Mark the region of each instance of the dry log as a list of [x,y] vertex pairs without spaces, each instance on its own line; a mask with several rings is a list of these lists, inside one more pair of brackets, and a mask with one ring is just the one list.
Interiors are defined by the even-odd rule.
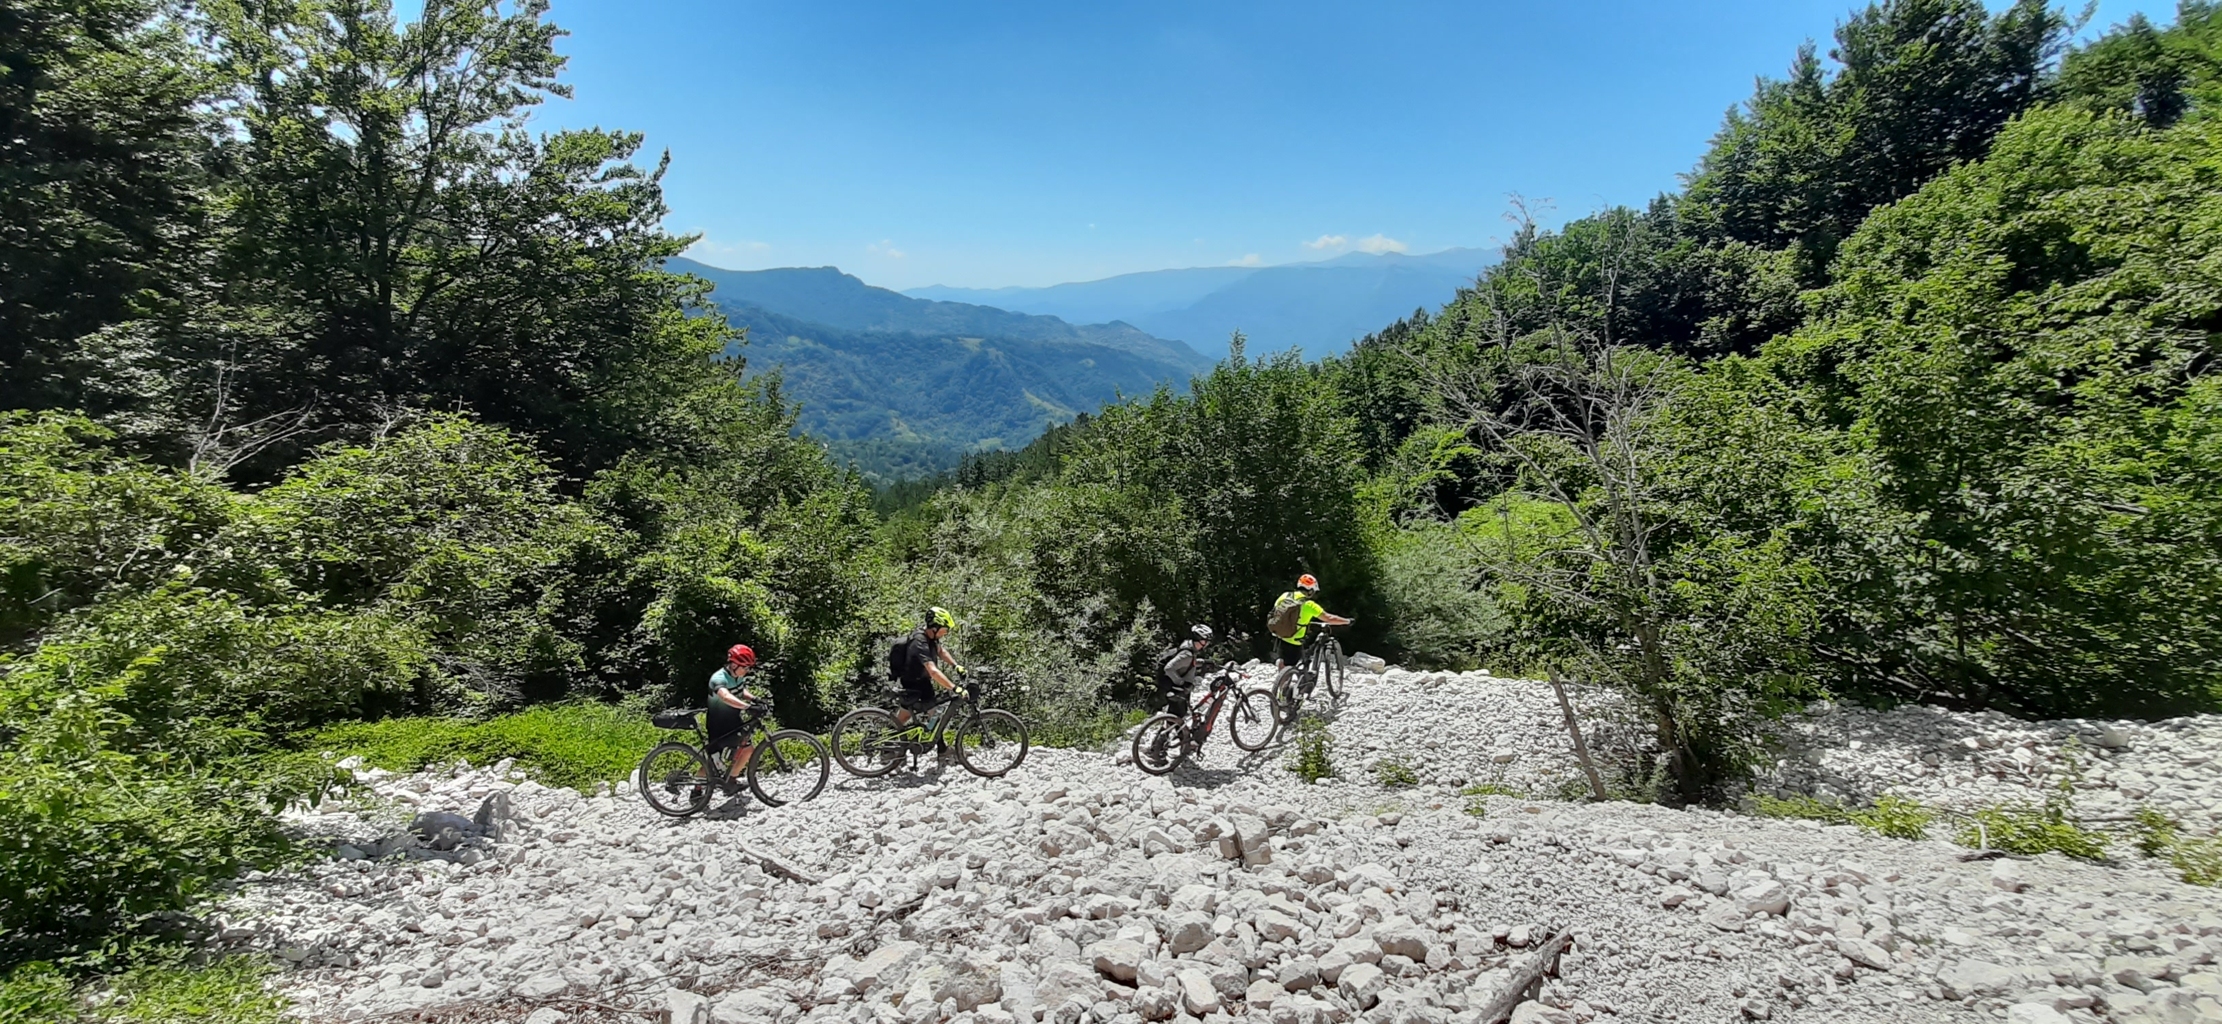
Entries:
[[1539,994],[1542,981],[1547,974],[1555,974],[1560,956],[1571,944],[1572,931],[1562,929],[1540,944],[1525,964],[1514,970],[1509,983],[1498,990],[1484,1007],[1479,1018],[1481,1024],[1499,1024],[1507,1019],[1519,1004]]

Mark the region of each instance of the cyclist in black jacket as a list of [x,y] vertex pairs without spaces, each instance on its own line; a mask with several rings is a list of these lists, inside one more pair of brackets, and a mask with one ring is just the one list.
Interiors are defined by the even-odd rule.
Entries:
[[960,674],[964,672],[941,643],[943,637],[958,627],[951,612],[937,606],[930,609],[925,622],[914,630],[895,666],[897,681],[901,684],[902,694],[896,713],[898,724],[907,728],[916,713],[924,710],[934,702],[936,689],[952,693],[956,688],[937,662]]

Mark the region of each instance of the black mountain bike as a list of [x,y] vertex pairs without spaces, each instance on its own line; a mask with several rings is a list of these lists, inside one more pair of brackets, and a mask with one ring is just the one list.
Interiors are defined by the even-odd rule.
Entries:
[[919,757],[928,751],[948,750],[966,769],[983,778],[1001,777],[1019,766],[1030,750],[1027,727],[1017,715],[1005,710],[982,707],[981,683],[971,682],[956,693],[939,695],[930,707],[912,714],[909,726],[901,725],[892,710],[876,707],[858,708],[838,719],[831,734],[832,757],[847,771],[864,779],[885,776],[907,759],[915,771]]
[[[641,795],[653,809],[668,816],[686,817],[707,809],[716,791],[727,786],[731,765],[727,752],[708,753],[708,736],[702,720],[704,709],[671,709],[652,716],[653,725],[661,729],[693,731],[696,743],[665,742],[650,750],[636,772]],[[743,771],[748,787],[767,808],[807,800],[819,795],[830,777],[827,749],[814,735],[798,730],[768,731],[769,702],[759,701],[743,721],[743,744],[753,739],[753,752]]]
[[1346,664],[1340,641],[1331,635],[1331,627],[1315,620],[1296,664],[1282,668],[1272,685],[1272,700],[1282,726],[1295,724],[1303,701],[1309,698],[1318,684],[1324,683],[1331,701],[1338,703],[1345,697]]
[[1235,698],[1228,716],[1230,736],[1239,750],[1256,751],[1270,743],[1278,727],[1271,693],[1263,689],[1252,689],[1235,696],[1241,677],[1233,665],[1206,663],[1208,685],[1204,695],[1183,716],[1161,711],[1143,722],[1136,732],[1131,745],[1135,765],[1151,775],[1167,775],[1183,761],[1195,757],[1231,698]]

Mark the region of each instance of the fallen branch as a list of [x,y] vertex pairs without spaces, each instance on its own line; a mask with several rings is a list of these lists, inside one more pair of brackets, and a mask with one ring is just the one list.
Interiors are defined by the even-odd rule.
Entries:
[[1478,1019],[1483,1024],[1496,1024],[1507,1019],[1518,1005],[1539,993],[1543,977],[1547,974],[1555,974],[1560,956],[1572,942],[1571,930],[1559,930],[1537,947],[1536,951],[1523,966],[1514,971],[1509,984],[1499,990],[1484,1007]]
[[1578,759],[1586,775],[1595,799],[1601,802],[1607,799],[1605,788],[1590,756],[1585,739],[1555,668],[1548,671],[1548,677],[1560,707]]
[[819,884],[822,880],[765,854],[758,853],[745,844],[735,843],[734,847],[745,856],[753,860],[766,870],[790,879],[807,884]]

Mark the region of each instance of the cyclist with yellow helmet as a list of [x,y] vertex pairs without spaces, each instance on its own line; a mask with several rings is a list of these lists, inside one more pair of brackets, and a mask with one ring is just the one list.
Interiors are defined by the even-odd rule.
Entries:
[[915,713],[924,711],[934,703],[936,690],[952,693],[957,688],[941,670],[941,664],[960,675],[963,671],[943,645],[941,639],[957,628],[957,621],[946,609],[936,606],[929,609],[923,623],[914,630],[895,659],[895,675],[902,688],[895,716],[899,725],[908,727]]

